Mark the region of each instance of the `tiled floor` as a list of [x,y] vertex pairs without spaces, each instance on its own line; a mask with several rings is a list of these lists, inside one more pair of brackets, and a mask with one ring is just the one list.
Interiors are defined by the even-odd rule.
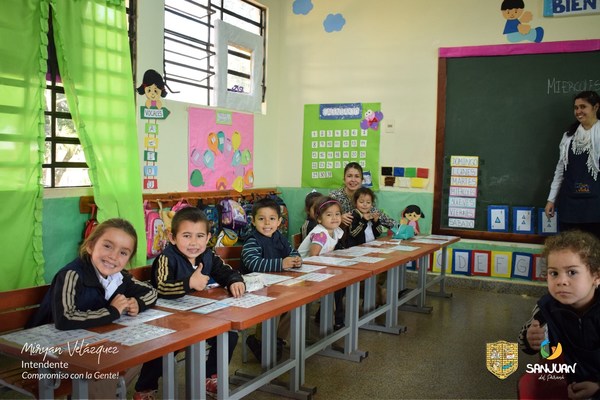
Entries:
[[[432,314],[421,314],[401,311],[399,315],[400,323],[408,327],[407,332],[399,336],[360,330],[359,349],[370,353],[360,364],[315,355],[306,362],[306,384],[318,387],[314,399],[515,399],[518,376],[525,370],[525,364],[534,361],[534,357],[519,353],[519,370],[504,380],[499,379],[486,370],[486,343],[502,340],[515,342],[522,323],[527,319],[536,300],[543,289],[538,287],[533,290],[527,285],[505,285],[487,282],[474,288],[469,280],[452,279],[449,290],[454,296],[448,299],[428,296],[427,303],[434,308]],[[241,363],[241,342],[230,366],[230,371],[258,369],[259,365],[250,353],[248,364]],[[275,399],[281,397],[256,391],[245,398],[250,399]],[[2,391],[0,397],[4,399],[16,397],[14,392]]]

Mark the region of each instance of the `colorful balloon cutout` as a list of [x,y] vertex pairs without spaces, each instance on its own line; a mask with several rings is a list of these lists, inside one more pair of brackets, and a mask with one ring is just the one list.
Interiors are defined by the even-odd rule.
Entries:
[[207,140],[208,148],[214,152],[212,153],[216,153],[218,150],[218,140],[217,136],[214,132],[210,132],[207,138]]
[[227,181],[225,177],[222,176],[216,180],[216,189],[219,190],[226,190],[227,188]]
[[217,134],[217,138],[218,142],[217,147],[220,153],[222,154],[224,153],[225,141],[225,134],[223,131],[219,131]]
[[203,166],[202,161],[202,156],[200,152],[196,149],[193,149],[190,157],[192,164],[194,164],[195,166],[202,167]]
[[203,161],[206,167],[207,167],[212,170],[214,170],[214,168],[215,154],[210,150],[206,150],[204,153],[203,157]]
[[224,154],[227,156],[229,156],[233,150],[232,148],[232,144],[231,139],[226,137],[224,149]]
[[253,170],[251,169],[249,170],[248,170],[244,176],[244,185],[247,187],[252,187],[254,180]]
[[232,135],[232,139],[231,139],[234,151],[238,150],[239,147],[241,143],[241,135],[238,131],[234,131]]
[[234,153],[231,164],[232,166],[236,166],[240,164],[242,156],[240,151],[238,150],[237,149]]
[[197,169],[195,169],[192,173],[190,177],[190,184],[195,187],[205,186],[204,185],[205,183],[201,171]]
[[241,176],[237,176],[239,177],[236,177],[232,185],[233,189],[241,193],[243,190],[243,179]]
[[245,172],[245,167],[242,165],[238,165],[233,167],[234,171],[234,176],[243,176]]
[[252,156],[249,150],[247,149],[246,149],[242,151],[241,158],[241,164],[244,165],[248,165],[250,162],[252,158]]

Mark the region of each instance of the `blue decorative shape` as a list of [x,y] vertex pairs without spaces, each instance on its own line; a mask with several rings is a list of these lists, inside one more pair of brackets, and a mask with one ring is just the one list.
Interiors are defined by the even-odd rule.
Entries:
[[452,261],[452,273],[454,274],[471,275],[472,254],[472,250],[466,250],[452,249],[453,254]]
[[341,31],[346,22],[342,15],[343,14],[328,14],[323,23],[324,28],[326,32],[330,33],[332,32]]
[[293,3],[293,13],[297,15],[306,15],[312,10],[313,6],[312,1],[310,0],[295,0]]
[[533,258],[532,254],[519,252],[513,252],[512,259],[512,264],[513,266],[511,274],[511,278],[518,278],[530,280],[532,279],[533,265]]

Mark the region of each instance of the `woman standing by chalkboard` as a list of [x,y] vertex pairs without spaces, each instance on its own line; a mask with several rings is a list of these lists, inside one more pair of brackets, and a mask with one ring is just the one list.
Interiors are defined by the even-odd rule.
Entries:
[[595,91],[585,91],[575,95],[574,106],[574,114],[577,120],[563,136],[559,146],[560,153],[547,203],[545,209],[546,217],[554,217],[556,202],[559,222],[559,229],[563,231],[577,228],[592,233],[600,238],[600,182],[599,178],[600,164],[600,97]]

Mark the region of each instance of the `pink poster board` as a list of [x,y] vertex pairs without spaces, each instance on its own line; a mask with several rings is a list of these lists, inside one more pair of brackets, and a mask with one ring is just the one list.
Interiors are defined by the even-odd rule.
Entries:
[[188,162],[188,190],[197,192],[221,190],[235,190],[240,192],[244,189],[253,187],[254,178],[253,167],[253,114],[211,109],[195,108],[190,107],[188,111],[188,131],[189,135]]

